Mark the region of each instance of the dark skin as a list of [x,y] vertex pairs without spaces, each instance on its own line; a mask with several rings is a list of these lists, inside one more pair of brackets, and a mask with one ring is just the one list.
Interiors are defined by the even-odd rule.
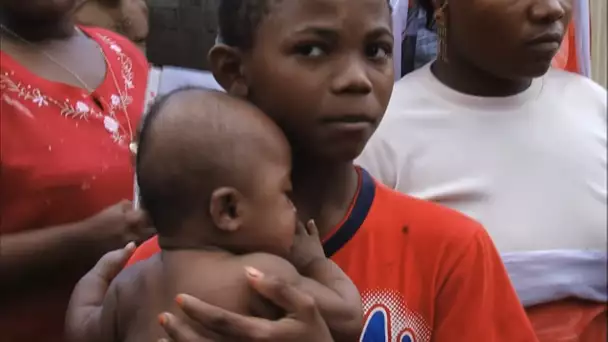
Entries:
[[[105,61],[96,43],[80,32],[75,30],[71,16],[76,0],[28,1],[1,0],[0,5],[0,23],[9,30],[0,30],[1,49],[38,77],[91,91],[103,81],[106,70]],[[125,200],[118,203],[85,220],[52,227],[34,227],[39,229],[3,235],[0,244],[2,255],[0,259],[0,276],[3,280],[1,287],[11,289],[21,288],[28,278],[33,285],[36,275],[47,273],[60,267],[64,269],[69,265],[74,269],[69,272],[83,272],[105,252],[123,246],[130,241],[146,239],[154,232],[149,227],[143,212],[132,210],[130,202]],[[70,73],[40,52],[44,51],[81,78],[85,85]]]
[[[288,196],[291,191],[290,173],[291,157],[288,144],[283,134],[269,118],[251,104],[223,93],[195,89],[183,91],[170,97],[146,128],[145,148],[141,146],[138,164],[143,204],[152,188],[150,178],[171,177],[173,186],[179,188],[194,188],[197,195],[182,191],[171,205],[184,206],[183,202],[197,203],[195,211],[178,221],[157,221],[162,254],[126,269],[113,283],[104,302],[102,340],[142,341],[165,336],[155,320],[160,311],[173,309],[173,297],[179,293],[187,293],[236,313],[271,319],[281,318],[283,313],[253,292],[246,281],[245,270],[253,268],[262,272],[278,276],[316,298],[336,340],[349,342],[358,338],[362,325],[361,303],[357,289],[343,272],[324,255],[317,229],[313,222],[296,225],[296,211]],[[201,161],[210,160],[207,167],[199,167]],[[217,151],[223,148],[225,158],[217,155]],[[193,179],[206,179],[200,183]],[[183,153],[185,145],[189,153]],[[200,210],[207,204],[207,210]]]
[[[384,113],[392,90],[392,38],[390,15],[386,2],[377,0],[359,0],[357,7],[344,0],[318,0],[314,1],[287,1],[277,4],[257,29],[253,49],[244,51],[221,45],[215,47],[210,53],[214,76],[232,94],[248,98],[278,123],[285,132],[292,145],[294,156],[292,176],[294,187],[294,201],[302,217],[314,217],[322,236],[342,220],[355,193],[358,179],[352,161],[362,150]],[[274,89],[270,93],[260,89]]]
[[[386,110],[393,86],[393,63],[391,54],[393,41],[390,11],[386,0],[290,0],[281,2],[272,7],[255,32],[255,41],[252,48],[247,50],[221,45],[214,47],[209,56],[215,78],[231,94],[247,98],[272,118],[282,128],[292,145],[293,159],[292,182],[294,186],[294,202],[298,208],[300,217],[315,218],[321,235],[326,235],[344,216],[357,188],[357,178],[353,161],[360,153]],[[273,286],[256,288],[278,305],[287,309],[288,318],[276,322],[237,315],[209,305],[190,297],[182,307],[186,315],[197,322],[208,324],[220,341],[331,341],[314,302],[269,275],[260,279],[271,279]],[[183,320],[167,313],[166,330],[175,342],[208,341],[210,337],[199,335],[185,326]],[[82,324],[82,320],[68,320],[69,326]],[[95,291],[102,296],[97,287],[77,291]]]
[[[524,0],[520,1],[502,0],[473,0],[453,1],[447,0],[448,35],[447,40],[448,61],[437,60],[432,66],[432,71],[440,81],[454,89],[467,94],[478,96],[507,96],[517,94],[528,88],[533,78],[542,76],[546,73],[566,32],[572,13],[572,0]],[[443,0],[430,0],[438,8],[443,4]],[[551,41],[542,43],[534,41],[542,37]]]
[[75,13],[76,21],[83,25],[101,27],[120,33],[128,38],[143,49],[145,46],[145,39],[147,38],[149,29],[148,16],[148,8],[145,0],[79,0],[82,2]]
[[[243,316],[210,305],[188,295],[180,295],[179,306],[186,316],[205,326],[214,326],[227,337],[240,338],[240,341],[275,341],[279,339],[286,342],[285,336],[293,337],[288,341],[308,341],[329,342],[333,341],[328,328],[321,316],[312,297],[282,280],[265,274],[246,272],[247,280],[253,289],[289,313],[290,315],[277,321],[272,321]],[[66,318],[66,339],[71,342],[90,341],[90,337],[98,334],[99,324],[102,320],[102,308],[100,301],[108,290],[110,283],[124,267],[135,250],[135,244],[130,243],[125,248],[106,253],[98,262],[78,283],[72,295]],[[187,320],[165,312],[158,320],[173,342],[212,342],[212,340],[201,336],[188,324]],[[219,322],[228,322],[223,327],[216,324]],[[80,324],[69,324],[76,321]],[[160,341],[168,342],[167,338]]]

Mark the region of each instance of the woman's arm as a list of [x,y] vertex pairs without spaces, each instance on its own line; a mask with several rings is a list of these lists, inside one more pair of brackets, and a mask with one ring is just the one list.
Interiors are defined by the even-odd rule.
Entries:
[[100,256],[99,249],[91,243],[89,223],[85,221],[71,224],[18,233],[3,235],[0,241],[0,278],[5,286],[9,283],[16,283],[34,274],[48,270],[56,270],[58,266],[64,267],[68,263],[74,263],[73,258],[85,258],[90,261]]
[[136,241],[149,236],[150,230],[146,229],[145,218],[142,212],[132,210],[130,201],[123,201],[108,208],[96,215],[83,221],[69,224],[10,234],[4,234],[0,240],[0,277],[3,287],[22,284],[24,280],[30,277],[56,271],[67,266],[74,267],[88,267],[104,253],[110,250],[123,246],[130,241]]

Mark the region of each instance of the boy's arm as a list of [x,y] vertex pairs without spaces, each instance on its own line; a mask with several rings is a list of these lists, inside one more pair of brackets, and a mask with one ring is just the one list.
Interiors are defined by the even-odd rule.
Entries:
[[433,340],[439,342],[464,342],[473,341],[496,342],[508,341],[515,342],[533,342],[538,341],[530,323],[510,281],[505,268],[497,251],[486,231],[482,228],[478,231],[469,245],[459,259],[454,260],[441,286],[436,299],[436,310],[433,331]]

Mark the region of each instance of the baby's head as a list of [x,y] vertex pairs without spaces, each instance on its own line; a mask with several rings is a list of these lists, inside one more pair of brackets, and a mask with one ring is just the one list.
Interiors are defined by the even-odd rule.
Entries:
[[253,105],[223,93],[200,88],[183,88],[160,98],[151,108],[140,129],[136,168],[142,206],[149,214],[158,232],[161,247],[168,249],[187,248],[218,247],[237,253],[261,251],[285,256],[290,250],[295,233],[296,211],[289,197],[291,190],[291,158],[289,145],[281,130],[263,113]]

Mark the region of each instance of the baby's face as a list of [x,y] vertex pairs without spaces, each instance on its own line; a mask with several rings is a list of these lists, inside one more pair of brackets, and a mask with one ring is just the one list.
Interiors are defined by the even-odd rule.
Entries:
[[246,232],[243,237],[248,239],[249,251],[265,252],[287,257],[294,242],[297,216],[295,207],[290,197],[292,189],[291,178],[291,159],[289,147],[285,141],[284,146],[273,146],[271,151],[260,153],[259,160],[254,169],[250,170],[252,175],[251,179],[253,183],[247,199],[249,212],[243,227]]

